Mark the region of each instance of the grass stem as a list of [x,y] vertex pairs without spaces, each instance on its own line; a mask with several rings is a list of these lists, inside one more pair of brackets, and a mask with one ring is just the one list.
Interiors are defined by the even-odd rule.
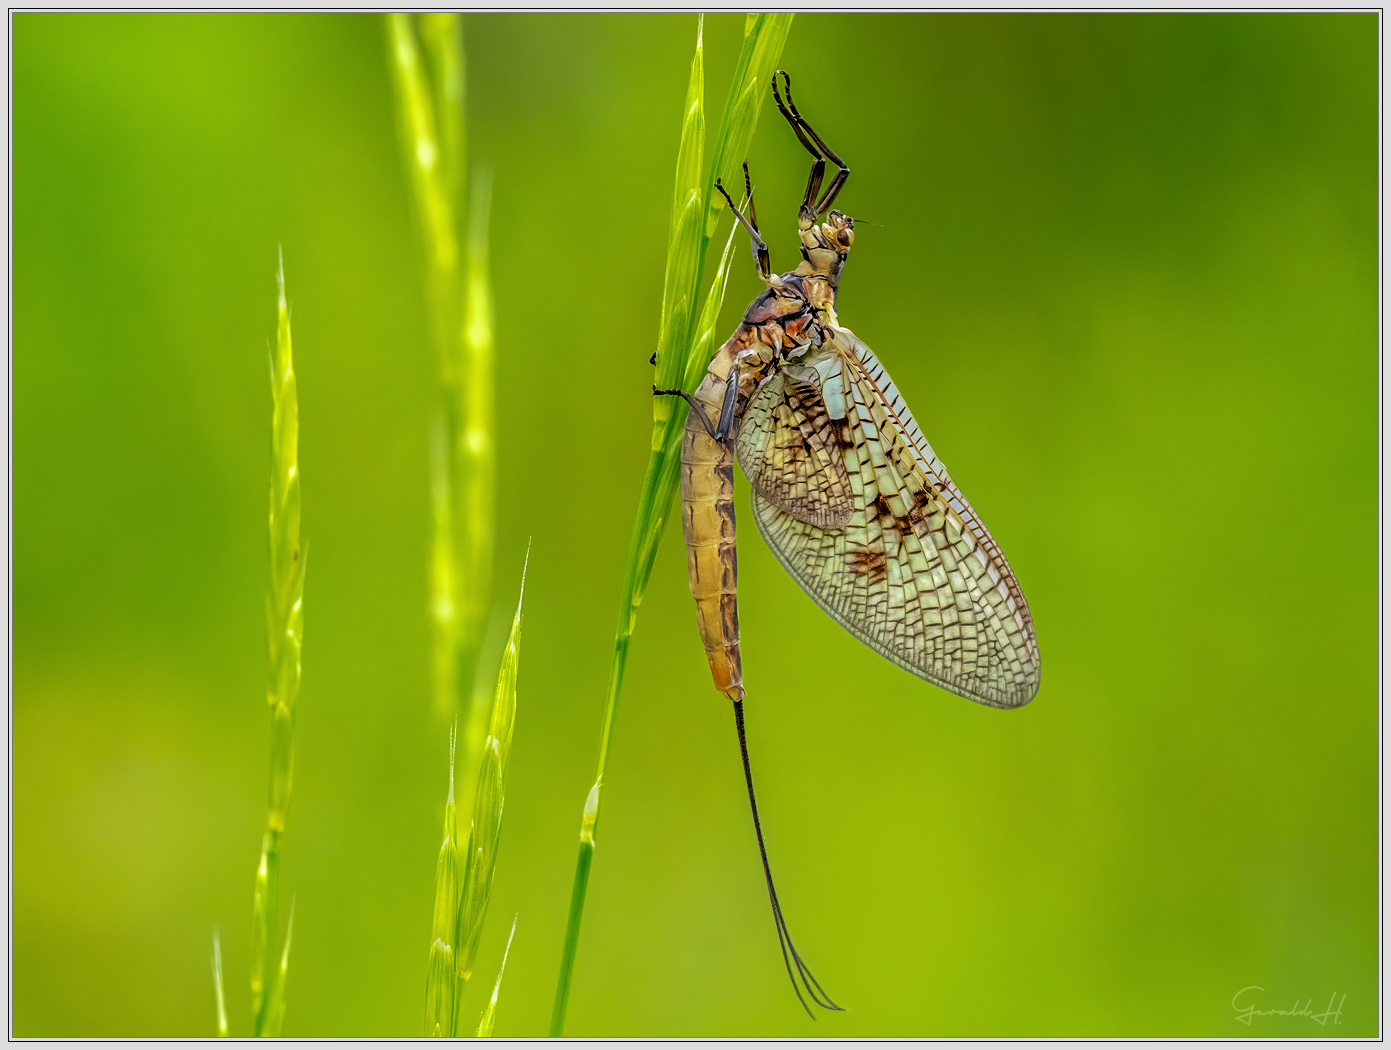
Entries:
[[[656,386],[667,390],[680,384],[689,389],[708,362],[728,271],[729,245],[701,309],[694,309],[702,286],[706,251],[726,202],[712,190],[717,176],[728,185],[748,149],[761,106],[791,25],[790,12],[747,16],[743,44],[717,135],[713,162],[702,186],[700,175],[704,133],[703,20],[698,16],[696,49],[689,78],[678,157],[658,345]],[[604,778],[630,639],[669,513],[678,477],[681,430],[687,408],[679,398],[655,398],[651,450],[629,547],[594,782],[587,796],[581,823],[580,844],[550,1030],[552,1038],[563,1034],[580,928],[593,857]]]

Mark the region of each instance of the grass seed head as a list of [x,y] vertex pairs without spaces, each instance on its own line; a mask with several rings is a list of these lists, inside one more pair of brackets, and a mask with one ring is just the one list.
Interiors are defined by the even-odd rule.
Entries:
[[280,837],[285,828],[292,782],[294,713],[300,688],[303,617],[303,594],[306,560],[300,537],[300,479],[297,454],[298,428],[297,389],[293,364],[290,313],[286,294],[282,254],[277,272],[277,336],[271,371],[272,415],[272,455],[269,521],[269,575],[266,600],[269,660],[267,696],[272,713],[267,822],[253,893],[252,988],[253,1031],[257,1036],[278,1030],[283,1010],[284,971],[288,966],[289,928],[278,974],[270,974],[277,913]]

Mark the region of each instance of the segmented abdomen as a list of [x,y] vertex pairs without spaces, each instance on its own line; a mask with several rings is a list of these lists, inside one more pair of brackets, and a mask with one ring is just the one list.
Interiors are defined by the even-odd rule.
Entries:
[[[699,628],[716,688],[736,702],[744,697],[741,665],[737,603],[737,561],[735,519],[733,504],[733,451],[730,443],[714,441],[693,409],[686,423],[682,446],[681,490],[683,503],[683,529],[688,555],[688,579],[696,606]],[[717,426],[725,384],[715,376],[708,374],[694,395],[713,427]]]

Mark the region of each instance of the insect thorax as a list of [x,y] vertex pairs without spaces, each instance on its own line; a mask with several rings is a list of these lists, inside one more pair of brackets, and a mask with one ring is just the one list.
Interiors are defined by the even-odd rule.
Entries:
[[751,303],[743,319],[744,326],[757,332],[756,338],[784,356],[795,348],[822,344],[826,326],[836,324],[834,309],[834,290],[826,276],[793,271],[769,278],[769,288]]

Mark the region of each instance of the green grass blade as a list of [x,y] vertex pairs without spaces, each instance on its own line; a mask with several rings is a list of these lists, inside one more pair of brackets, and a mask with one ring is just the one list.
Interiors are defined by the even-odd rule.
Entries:
[[[702,285],[705,254],[725,201],[712,191],[716,175],[728,180],[749,147],[761,104],[790,29],[791,13],[751,15],[747,21],[743,45],[717,137],[714,158],[702,192],[699,186],[699,158],[703,133],[703,46],[700,20],[679,149],[659,341],[656,386],[666,389],[685,381],[697,363],[708,363],[712,339],[703,338],[717,320],[728,276],[729,241],[716,279],[697,317],[695,306]],[[629,644],[641,602],[670,511],[679,472],[679,441],[687,407],[675,397],[656,397],[651,450],[629,547],[595,777],[582,816],[580,844],[550,1030],[553,1038],[562,1035],[593,855],[604,777]]]
[[495,1022],[498,999],[502,980],[515,931],[517,920],[515,915],[514,919],[492,994],[489,1002],[482,1014],[475,1035],[480,1038],[490,1036]]
[[457,1005],[454,949],[459,901],[459,868],[454,787],[454,764],[457,727],[451,727],[450,744],[449,784],[444,816],[443,840],[437,863],[436,888],[429,955],[424,1032],[428,1036],[450,1036],[454,1029]]
[[471,975],[489,902],[498,853],[505,797],[506,780],[515,725],[517,680],[526,568],[524,564],[518,603],[506,647],[500,661],[488,730],[473,803],[473,818],[466,850],[463,855],[463,875],[455,942],[455,969],[459,985],[456,998]]
[[280,841],[285,827],[292,781],[294,713],[300,687],[303,620],[303,592],[306,558],[300,542],[300,479],[297,457],[298,418],[296,381],[293,366],[290,314],[286,298],[282,257],[278,272],[278,315],[276,347],[272,364],[272,472],[270,489],[269,544],[270,571],[266,602],[269,647],[269,682],[267,698],[273,712],[268,813],[253,899],[252,986],[253,1032],[263,1035],[268,1018],[271,951],[276,927]]
[[213,934],[213,948],[212,963],[217,1016],[217,1033],[219,1037],[228,1037],[228,1029],[224,991],[223,970],[218,929],[215,926]]

